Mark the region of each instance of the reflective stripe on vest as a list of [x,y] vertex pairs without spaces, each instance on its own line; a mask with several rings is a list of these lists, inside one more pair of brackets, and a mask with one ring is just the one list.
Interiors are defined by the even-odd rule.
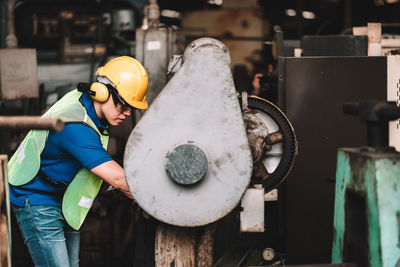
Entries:
[[[81,168],[68,186],[64,194],[62,204],[62,212],[67,222],[73,229],[78,230],[81,226],[102,184],[102,180],[84,168]],[[45,146],[49,131],[47,130],[31,130],[27,135],[15,153],[11,158],[8,164],[8,171],[9,183],[14,186],[21,186],[30,182],[37,174],[39,170],[41,161],[40,156]],[[54,104],[42,117],[47,118],[59,118],[66,123],[83,123],[94,129],[99,136],[104,149],[106,149],[108,144],[108,136],[101,134],[93,122],[87,114],[86,110],[79,100],[82,94],[75,89],[67,94]]]

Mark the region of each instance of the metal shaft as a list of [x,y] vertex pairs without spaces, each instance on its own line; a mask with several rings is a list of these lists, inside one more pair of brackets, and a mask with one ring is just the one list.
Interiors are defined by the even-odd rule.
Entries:
[[8,48],[17,48],[18,46],[18,42],[15,33],[14,16],[14,12],[15,0],[8,0],[7,7],[7,27],[6,46]]
[[48,130],[59,131],[63,130],[64,126],[64,122],[62,120],[55,118],[42,118],[38,116],[0,116],[0,129],[13,129],[11,130],[18,129],[27,129]]

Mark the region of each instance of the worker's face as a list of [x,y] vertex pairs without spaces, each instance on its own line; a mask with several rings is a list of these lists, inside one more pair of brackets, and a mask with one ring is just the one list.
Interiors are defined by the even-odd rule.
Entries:
[[105,119],[109,122],[109,124],[113,126],[117,126],[121,124],[127,117],[131,115],[131,109],[122,106],[121,103],[114,104],[112,97],[111,97],[103,104],[102,108]]

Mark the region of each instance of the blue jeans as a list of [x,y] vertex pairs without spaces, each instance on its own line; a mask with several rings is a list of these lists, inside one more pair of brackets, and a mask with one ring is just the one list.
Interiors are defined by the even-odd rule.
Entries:
[[27,246],[35,266],[45,267],[75,267],[79,266],[79,255],[80,233],[74,230],[68,226],[63,217],[60,207],[50,206],[30,206],[28,199],[26,199],[24,207],[20,207],[12,206],[25,243]]

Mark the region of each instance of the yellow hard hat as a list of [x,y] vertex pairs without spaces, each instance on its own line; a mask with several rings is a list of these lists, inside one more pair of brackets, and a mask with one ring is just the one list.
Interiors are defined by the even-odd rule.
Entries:
[[148,86],[148,76],[146,71],[142,64],[134,58],[127,56],[123,56],[112,59],[103,66],[98,68],[97,73],[100,76],[106,77],[110,81],[111,81],[117,90],[119,95],[130,105],[139,109],[147,109],[148,107],[145,96]]

